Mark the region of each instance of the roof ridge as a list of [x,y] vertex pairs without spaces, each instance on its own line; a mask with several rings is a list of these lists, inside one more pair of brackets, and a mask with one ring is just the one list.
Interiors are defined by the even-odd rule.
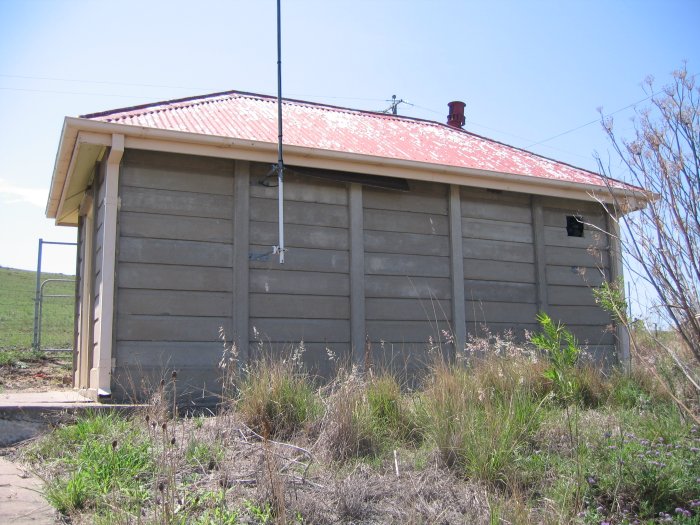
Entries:
[[[214,99],[226,96],[238,96],[252,99],[265,100],[273,102],[278,101],[276,96],[236,90],[229,90],[207,94],[185,97],[124,107],[87,114],[79,115],[79,118],[97,118],[129,112],[135,112],[134,117],[159,110],[159,106],[166,110],[166,106],[192,107],[210,102]],[[404,120],[408,120],[420,124],[434,126],[446,126],[448,125],[432,120],[404,115],[389,114],[379,111],[342,106],[293,98],[282,97],[282,103],[306,106],[310,108],[326,110],[334,110],[354,114],[363,114],[371,117]]]
[[[228,91],[216,92],[208,94],[173,99],[113,109],[100,112],[79,115],[79,118],[85,118],[89,119],[109,116],[127,112],[143,110],[150,108],[155,111],[158,106],[164,106],[187,102],[194,102],[188,106],[199,105],[194,101],[202,101],[202,99],[209,99],[222,96],[236,94],[245,94],[235,90]],[[148,111],[143,111],[135,115],[140,115],[148,113]],[[179,107],[189,107],[184,104]]]
[[[542,162],[552,165],[564,166],[602,179],[603,175],[595,171],[553,158],[464,129],[451,126],[447,123],[404,115],[399,115],[373,110],[355,108],[292,98],[282,98],[282,104],[305,108],[311,111],[332,112],[347,114],[387,121],[403,122],[442,130],[450,134],[461,134],[490,145],[499,146],[528,157],[534,162]],[[115,120],[131,117],[136,118],[162,111],[184,109],[210,104],[219,100],[242,98],[258,102],[277,103],[277,96],[236,90],[228,90],[201,95],[178,98],[82,115],[79,118]],[[611,179],[616,182],[627,184],[622,181]]]

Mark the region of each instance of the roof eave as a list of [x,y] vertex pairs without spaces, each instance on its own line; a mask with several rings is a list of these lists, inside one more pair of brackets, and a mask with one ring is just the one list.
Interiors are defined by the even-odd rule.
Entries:
[[[624,203],[624,213],[644,207],[650,198],[644,191],[631,188],[610,187],[436,164],[287,145],[285,149],[285,159],[288,164],[304,166],[428,181],[583,200],[599,200],[605,203]],[[125,136],[125,148],[149,150],[275,163],[277,156],[277,143],[272,143],[106,122],[66,116],[57,155],[46,212],[47,217],[59,219],[67,213],[62,209],[67,198],[66,191],[71,185],[76,166],[81,164],[81,156],[94,157],[94,149],[87,152],[87,144],[104,148],[111,143],[111,135],[120,134]]]

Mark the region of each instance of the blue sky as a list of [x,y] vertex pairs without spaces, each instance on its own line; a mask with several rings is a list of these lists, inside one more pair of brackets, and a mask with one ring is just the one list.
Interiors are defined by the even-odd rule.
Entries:
[[[606,155],[608,145],[598,123],[597,107],[613,113],[619,132],[629,133],[634,110],[630,106],[646,97],[640,86],[646,75],[654,75],[661,86],[686,59],[690,73],[700,73],[700,0],[598,1],[317,0],[283,0],[283,90],[285,96],[372,110],[386,109],[393,94],[411,103],[399,106],[400,114],[444,122],[449,100],[466,101],[468,130],[588,169],[596,169],[593,151]],[[276,39],[275,0],[226,1],[0,0],[0,222],[0,266],[34,269],[38,237],[55,241],[73,241],[75,229],[54,227],[44,216],[45,203],[64,117],[180,97],[232,89],[271,94],[276,92]],[[43,266],[51,271],[73,272],[74,260],[72,249],[50,247]]]

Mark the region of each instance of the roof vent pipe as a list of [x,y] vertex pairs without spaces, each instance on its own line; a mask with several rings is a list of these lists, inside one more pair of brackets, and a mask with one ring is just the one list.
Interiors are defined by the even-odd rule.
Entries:
[[461,129],[465,123],[465,117],[464,113],[466,104],[460,101],[453,101],[448,103],[449,111],[447,118],[447,125],[452,127]]

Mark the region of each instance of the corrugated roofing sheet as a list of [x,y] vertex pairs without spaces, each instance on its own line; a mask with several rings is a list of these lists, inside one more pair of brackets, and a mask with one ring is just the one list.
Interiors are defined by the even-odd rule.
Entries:
[[[405,117],[285,99],[283,103],[284,129],[284,144],[332,151],[512,174],[584,184],[605,186],[606,182],[599,174],[575,167],[444,124]],[[164,102],[82,116],[92,120],[272,143],[277,143],[277,102],[275,97],[233,91]],[[619,187],[626,187],[621,183],[614,183]]]

